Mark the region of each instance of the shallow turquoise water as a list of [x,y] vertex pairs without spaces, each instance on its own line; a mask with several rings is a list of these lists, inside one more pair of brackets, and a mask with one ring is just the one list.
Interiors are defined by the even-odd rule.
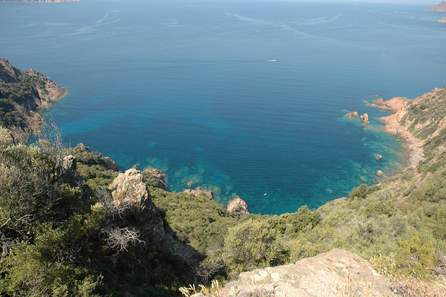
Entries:
[[[195,186],[205,186],[216,190],[222,203],[236,193],[246,199],[252,211],[260,213],[279,213],[293,211],[303,204],[316,207],[331,199],[345,195],[352,187],[362,183],[374,183],[377,168],[390,173],[404,161],[400,142],[381,132],[377,118],[382,113],[366,108],[363,101],[380,96],[415,96],[445,83],[446,26],[435,23],[436,16],[426,7],[416,6],[294,3],[271,1],[258,2],[134,1],[84,1],[79,4],[50,5],[0,4],[0,55],[21,67],[33,67],[46,73],[69,90],[70,95],[51,109],[50,115],[61,128],[67,145],[82,142],[115,158],[123,168],[137,164],[142,167],[150,165],[166,170],[171,188],[180,191],[191,180]],[[369,128],[342,118],[347,110],[368,111],[374,122]],[[373,156],[377,151],[385,157],[382,162],[375,161]]]

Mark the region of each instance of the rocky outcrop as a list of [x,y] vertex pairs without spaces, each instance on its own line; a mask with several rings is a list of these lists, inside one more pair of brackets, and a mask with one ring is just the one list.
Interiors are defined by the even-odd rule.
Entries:
[[230,214],[235,215],[242,215],[249,214],[249,210],[247,202],[238,196],[228,202],[227,208],[227,212]]
[[[378,274],[368,262],[358,256],[343,250],[336,249],[329,252],[310,258],[303,259],[294,264],[262,269],[241,273],[238,280],[229,283],[218,293],[218,297],[246,297],[250,296],[273,297],[333,297],[356,296],[379,297],[391,297],[395,296],[391,289],[391,284],[386,278]],[[195,297],[202,296],[198,293]]]
[[149,199],[150,197],[149,192],[143,180],[143,176],[139,170],[133,168],[119,174],[114,180],[109,187],[112,197],[112,203],[115,207],[119,207],[128,205],[141,207],[144,208],[151,205]]
[[359,117],[359,113],[356,111],[350,111],[352,112],[349,112],[344,116],[349,119],[354,119]]
[[95,165],[100,166],[108,170],[114,171],[118,171],[118,166],[114,160],[109,157],[97,152],[93,151],[83,143],[81,143],[72,149],[71,148],[71,153],[76,156],[76,157],[79,162],[90,166]]
[[375,154],[374,155],[376,161],[380,161],[384,158],[383,157],[381,154],[377,153]]
[[166,174],[160,170],[155,168],[146,168],[142,173],[144,181],[146,185],[158,188],[165,190],[168,190],[168,187],[166,179]]
[[369,123],[369,115],[366,113],[365,113],[361,115],[360,118],[363,124],[368,125]]
[[187,189],[182,192],[193,197],[205,197],[210,200],[214,199],[214,195],[212,191],[199,187],[195,189]]

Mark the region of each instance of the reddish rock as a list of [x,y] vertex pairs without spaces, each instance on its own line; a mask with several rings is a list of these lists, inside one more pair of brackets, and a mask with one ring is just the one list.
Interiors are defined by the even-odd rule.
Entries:
[[228,203],[227,208],[227,212],[230,214],[236,214],[240,215],[249,214],[249,210],[247,202],[238,196],[237,196]]

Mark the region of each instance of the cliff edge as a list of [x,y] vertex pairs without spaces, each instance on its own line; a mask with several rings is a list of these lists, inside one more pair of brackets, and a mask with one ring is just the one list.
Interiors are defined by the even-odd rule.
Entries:
[[37,111],[42,108],[47,108],[54,102],[64,97],[66,93],[65,89],[59,86],[53,81],[46,76],[32,69],[22,71],[11,65],[7,59],[0,59],[0,125],[12,130],[15,138],[22,140],[26,138],[29,134],[39,132],[42,122],[42,117]]

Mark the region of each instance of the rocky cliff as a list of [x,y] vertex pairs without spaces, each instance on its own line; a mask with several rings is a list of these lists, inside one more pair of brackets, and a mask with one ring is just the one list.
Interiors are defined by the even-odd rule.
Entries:
[[66,93],[64,89],[56,85],[56,83],[44,75],[32,69],[23,71],[18,69],[13,66],[5,59],[0,59],[0,124],[5,127],[9,128],[14,132],[14,136],[23,140],[28,135],[39,131],[42,123],[42,118],[38,112],[39,109],[48,107],[55,101],[63,97]]

